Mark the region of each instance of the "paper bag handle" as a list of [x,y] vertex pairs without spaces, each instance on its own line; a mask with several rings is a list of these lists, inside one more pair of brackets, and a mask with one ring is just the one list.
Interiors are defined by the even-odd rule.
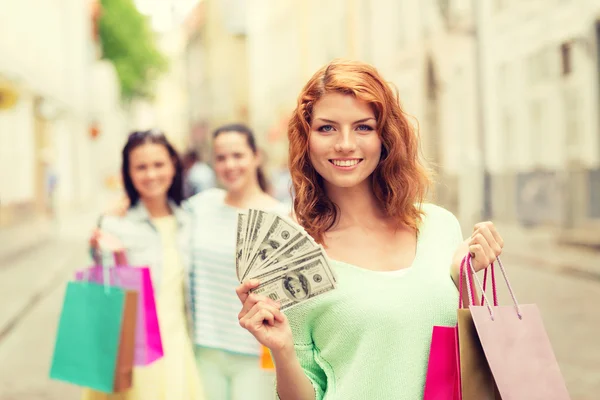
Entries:
[[[522,319],[522,313],[520,307],[513,290],[508,278],[504,267],[499,257],[496,258],[506,283],[514,305],[519,319]],[[475,277],[478,285],[482,290],[482,295],[484,299],[486,305],[489,311],[491,319],[494,320],[494,316],[492,308],[489,301],[486,296],[481,283],[475,272],[473,265],[472,267],[471,258],[468,254],[467,262],[469,269]],[[495,282],[492,282],[493,286],[495,285]],[[468,287],[466,288],[469,290],[472,288]]]
[[[460,265],[459,272],[459,303],[458,308],[468,308],[470,305],[475,304],[475,298],[473,294],[475,292],[473,280],[470,273],[466,272],[466,267],[467,257],[465,256],[462,260]],[[467,290],[468,299],[465,298],[464,293],[463,282],[468,281],[467,287],[468,286],[470,290]]]

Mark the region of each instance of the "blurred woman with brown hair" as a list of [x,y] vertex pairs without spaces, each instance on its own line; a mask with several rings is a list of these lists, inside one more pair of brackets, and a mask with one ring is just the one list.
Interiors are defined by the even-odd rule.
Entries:
[[224,189],[209,189],[189,199],[188,205],[193,215],[194,226],[193,230],[191,292],[197,365],[204,381],[208,400],[265,400],[272,397],[273,373],[261,369],[260,363],[261,347],[255,338],[239,326],[237,319],[239,302],[234,291],[239,284],[236,276],[235,253],[235,239],[238,212],[252,208],[289,215],[290,209],[268,194],[268,183],[262,170],[262,155],[259,151],[253,132],[243,124],[232,124],[218,127],[213,134],[213,164],[216,177]]

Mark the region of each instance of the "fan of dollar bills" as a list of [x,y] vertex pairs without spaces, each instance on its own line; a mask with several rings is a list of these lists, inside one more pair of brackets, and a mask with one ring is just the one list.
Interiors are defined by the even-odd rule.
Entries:
[[253,209],[246,212],[239,212],[238,216],[236,250],[236,273],[240,283],[249,279],[259,279],[261,283],[253,292],[267,296],[272,299],[280,302],[282,310],[330,291],[336,288],[336,279],[323,248],[312,239],[304,229],[290,219],[277,214]]

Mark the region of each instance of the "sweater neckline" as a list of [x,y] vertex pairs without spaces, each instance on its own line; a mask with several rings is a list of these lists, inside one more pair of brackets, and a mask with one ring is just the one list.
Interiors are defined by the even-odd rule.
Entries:
[[353,264],[339,260],[334,259],[330,259],[332,262],[346,266],[350,267],[353,269],[361,271],[367,274],[377,275],[386,279],[389,278],[399,278],[404,277],[413,273],[414,271],[419,269],[417,266],[419,261],[421,257],[423,236],[424,232],[421,231],[417,236],[417,240],[415,252],[415,255],[410,265],[403,268],[391,270],[373,270],[369,269]]

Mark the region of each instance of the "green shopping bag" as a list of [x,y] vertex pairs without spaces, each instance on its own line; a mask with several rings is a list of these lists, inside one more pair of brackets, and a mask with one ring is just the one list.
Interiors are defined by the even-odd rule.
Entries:
[[121,336],[122,326],[127,297],[127,292],[118,287],[101,285],[84,281],[82,282],[69,282],[67,287],[60,318],[50,373],[51,378],[90,388],[107,393],[113,393]]

